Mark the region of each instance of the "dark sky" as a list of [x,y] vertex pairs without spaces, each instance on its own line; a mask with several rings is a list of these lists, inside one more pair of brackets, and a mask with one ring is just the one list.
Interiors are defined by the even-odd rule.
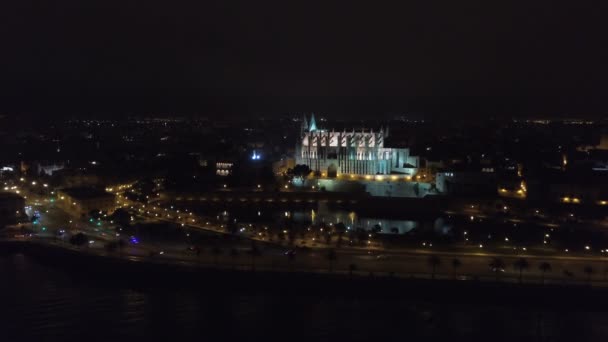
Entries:
[[9,0],[0,4],[0,111],[118,111],[123,110],[198,111],[230,109],[237,111],[273,109],[278,111],[350,109],[415,110],[460,110],[583,113],[605,114],[608,73],[606,6],[599,1],[593,6],[581,1],[453,1],[400,1],[390,6],[383,1],[342,1],[337,6],[325,1],[263,1],[243,0],[205,1],[59,0],[53,1]]

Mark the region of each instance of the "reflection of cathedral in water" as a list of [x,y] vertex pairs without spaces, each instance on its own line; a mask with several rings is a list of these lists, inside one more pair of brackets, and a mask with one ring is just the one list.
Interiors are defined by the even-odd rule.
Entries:
[[348,230],[353,229],[361,228],[367,231],[371,231],[379,227],[378,233],[385,234],[405,234],[416,228],[420,225],[420,221],[404,219],[391,219],[364,217],[360,217],[353,212],[348,212],[340,210],[323,210],[317,211],[313,210],[311,211],[295,211],[291,212],[293,221],[303,224],[322,225],[328,225],[340,222],[344,223]]
[[316,122],[313,114],[309,122],[304,118],[301,129],[300,139],[296,147],[296,164],[302,164],[307,165],[314,171],[325,173],[330,177],[334,177],[340,174],[367,175],[414,175],[419,165],[418,157],[410,156],[409,148],[388,148],[384,146],[384,141],[389,135],[389,130],[381,128],[379,132],[361,130],[360,132],[350,131],[335,132],[317,128]]

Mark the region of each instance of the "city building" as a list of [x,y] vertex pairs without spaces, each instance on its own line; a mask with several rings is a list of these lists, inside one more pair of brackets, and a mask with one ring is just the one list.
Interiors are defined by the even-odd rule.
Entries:
[[115,205],[115,196],[112,194],[100,189],[88,187],[77,187],[73,188],[67,188],[59,190],[58,193],[59,200],[57,204],[69,213],[75,216],[82,217],[88,215],[91,211],[96,210],[107,213],[113,212]]
[[497,191],[498,186],[496,173],[490,168],[485,168],[471,167],[467,165],[463,165],[458,167],[453,167],[449,169],[438,171],[435,176],[435,183],[437,191],[442,194],[461,195],[495,195]]
[[221,176],[227,176],[231,175],[234,164],[234,163],[235,162],[222,160],[223,161],[217,161],[215,165],[216,165],[216,175]]
[[576,205],[608,205],[608,185],[605,181],[605,172],[597,171],[564,171],[546,170],[543,174],[537,175],[530,179],[528,187],[530,188],[531,197],[535,200],[543,200],[549,202],[557,202]]
[[381,128],[378,132],[362,130],[358,132],[353,131],[337,131],[318,128],[313,113],[309,123],[305,117],[301,126],[300,138],[296,146],[295,160],[297,164],[309,166],[311,170],[331,178],[336,177],[341,174],[360,175],[393,175],[405,177],[415,175],[419,166],[419,158],[410,155],[409,148],[393,148],[385,147],[384,141],[389,135],[389,130]]
[[25,202],[24,198],[14,193],[6,192],[0,192],[0,228],[1,228],[8,224],[14,224],[18,222],[24,215]]

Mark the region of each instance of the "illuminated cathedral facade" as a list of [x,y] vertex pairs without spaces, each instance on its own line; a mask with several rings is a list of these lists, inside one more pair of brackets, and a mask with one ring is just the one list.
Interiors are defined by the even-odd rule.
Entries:
[[377,133],[372,130],[350,131],[337,131],[318,128],[313,114],[309,121],[304,117],[301,127],[300,138],[296,146],[296,164],[308,165],[310,169],[328,177],[336,177],[344,174],[369,176],[374,175],[390,175],[394,178],[401,176],[410,177],[416,173],[419,166],[419,158],[410,155],[409,148],[388,148],[384,146],[385,139],[389,137],[389,130],[381,128]]

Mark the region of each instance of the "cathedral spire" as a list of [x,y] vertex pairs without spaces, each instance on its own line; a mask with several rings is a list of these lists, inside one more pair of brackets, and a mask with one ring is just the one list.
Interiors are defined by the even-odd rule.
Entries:
[[311,117],[309,129],[311,131],[316,131],[317,129],[316,123],[314,115],[312,112]]

